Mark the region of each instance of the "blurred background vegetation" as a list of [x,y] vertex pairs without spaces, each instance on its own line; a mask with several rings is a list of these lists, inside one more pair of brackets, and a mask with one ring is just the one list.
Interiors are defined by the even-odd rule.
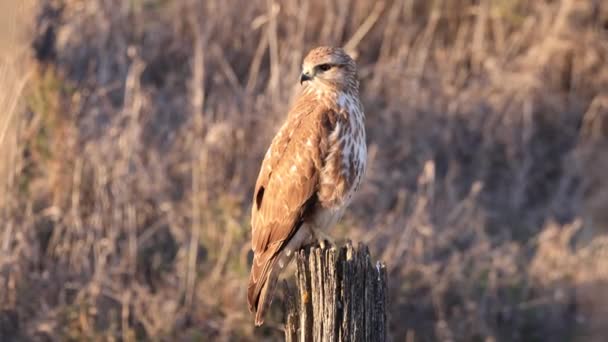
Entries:
[[367,119],[369,158],[366,180],[352,207],[331,235],[368,243],[374,257],[388,263],[390,282],[390,332],[394,341],[597,341],[608,335],[608,145],[608,3],[601,0],[389,0],[381,2],[348,0],[253,0],[248,2],[209,0],[4,0],[0,12],[0,107],[0,340],[93,340],[106,341],[163,340],[280,340],[282,316],[279,297],[264,328],[254,329],[245,298],[249,261],[249,199],[262,156],[297,91],[300,62],[310,48],[320,45],[342,45],[357,58]]

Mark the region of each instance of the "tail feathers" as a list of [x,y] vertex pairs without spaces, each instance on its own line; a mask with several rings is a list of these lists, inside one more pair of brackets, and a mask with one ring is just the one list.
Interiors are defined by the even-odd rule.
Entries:
[[254,264],[251,271],[248,289],[248,298],[249,310],[255,313],[255,325],[259,326],[263,324],[265,314],[272,302],[280,273],[287,265],[290,261],[293,255],[291,251],[285,249],[265,262],[261,268],[256,267],[256,260],[254,260]]
[[274,292],[278,278],[277,272],[271,271],[270,277],[263,286],[259,295],[256,312],[255,319],[255,325],[259,326],[263,325],[265,312],[266,312],[272,302],[274,296]]

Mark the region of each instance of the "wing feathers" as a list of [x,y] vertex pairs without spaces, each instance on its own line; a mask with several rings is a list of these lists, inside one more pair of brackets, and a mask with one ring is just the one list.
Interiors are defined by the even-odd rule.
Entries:
[[294,107],[302,113],[290,113],[288,120],[276,135],[262,164],[255,189],[252,210],[252,248],[255,253],[248,288],[248,303],[251,311],[257,311],[256,322],[262,323],[265,310],[270,303],[279,271],[275,269],[277,255],[301,225],[303,218],[315,202],[319,176],[327,151],[327,142],[334,117],[333,113],[323,108]]

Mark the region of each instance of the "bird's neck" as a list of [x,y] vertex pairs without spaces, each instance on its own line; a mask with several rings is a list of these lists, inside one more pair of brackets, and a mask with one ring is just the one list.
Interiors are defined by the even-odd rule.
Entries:
[[346,89],[329,85],[318,85],[316,86],[309,86],[304,89],[305,96],[313,99],[322,103],[329,108],[336,108],[347,109],[346,106],[352,105],[351,102],[358,101],[358,87],[349,87]]

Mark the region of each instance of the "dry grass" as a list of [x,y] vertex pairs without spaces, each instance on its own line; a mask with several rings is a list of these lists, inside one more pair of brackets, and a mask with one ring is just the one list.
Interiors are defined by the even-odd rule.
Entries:
[[0,118],[0,155],[4,156],[6,162],[0,163],[0,208],[3,208],[7,201],[8,188],[14,181],[15,163],[18,152],[17,141],[17,133],[20,118],[18,114],[22,109],[21,104],[22,93],[31,73],[27,68],[29,65],[27,61],[29,46],[26,39],[27,35],[27,20],[33,10],[34,1],[24,1],[14,5],[7,1],[0,4],[0,11],[6,14],[6,18],[0,24],[0,51],[7,52],[0,55],[0,107],[2,111]]
[[365,184],[346,218],[331,234],[369,243],[373,254],[386,261],[390,269],[391,334],[395,340],[422,341],[445,340],[596,340],[607,334],[606,305],[608,226],[605,173],[608,157],[608,8],[602,1],[446,1],[398,0],[379,3],[353,0],[253,1],[243,7],[221,1],[103,0],[40,0],[35,9],[36,25],[30,38],[14,41],[20,46],[33,46],[34,61],[29,65],[19,51],[0,65],[1,108],[8,114],[0,118],[0,154],[12,156],[0,165],[2,244],[0,264],[0,339],[99,340],[236,340],[281,339],[279,305],[263,329],[254,329],[245,301],[245,284],[250,260],[248,215],[251,190],[263,152],[295,93],[300,61],[308,49],[319,44],[344,45],[358,59],[367,119],[370,161]]

